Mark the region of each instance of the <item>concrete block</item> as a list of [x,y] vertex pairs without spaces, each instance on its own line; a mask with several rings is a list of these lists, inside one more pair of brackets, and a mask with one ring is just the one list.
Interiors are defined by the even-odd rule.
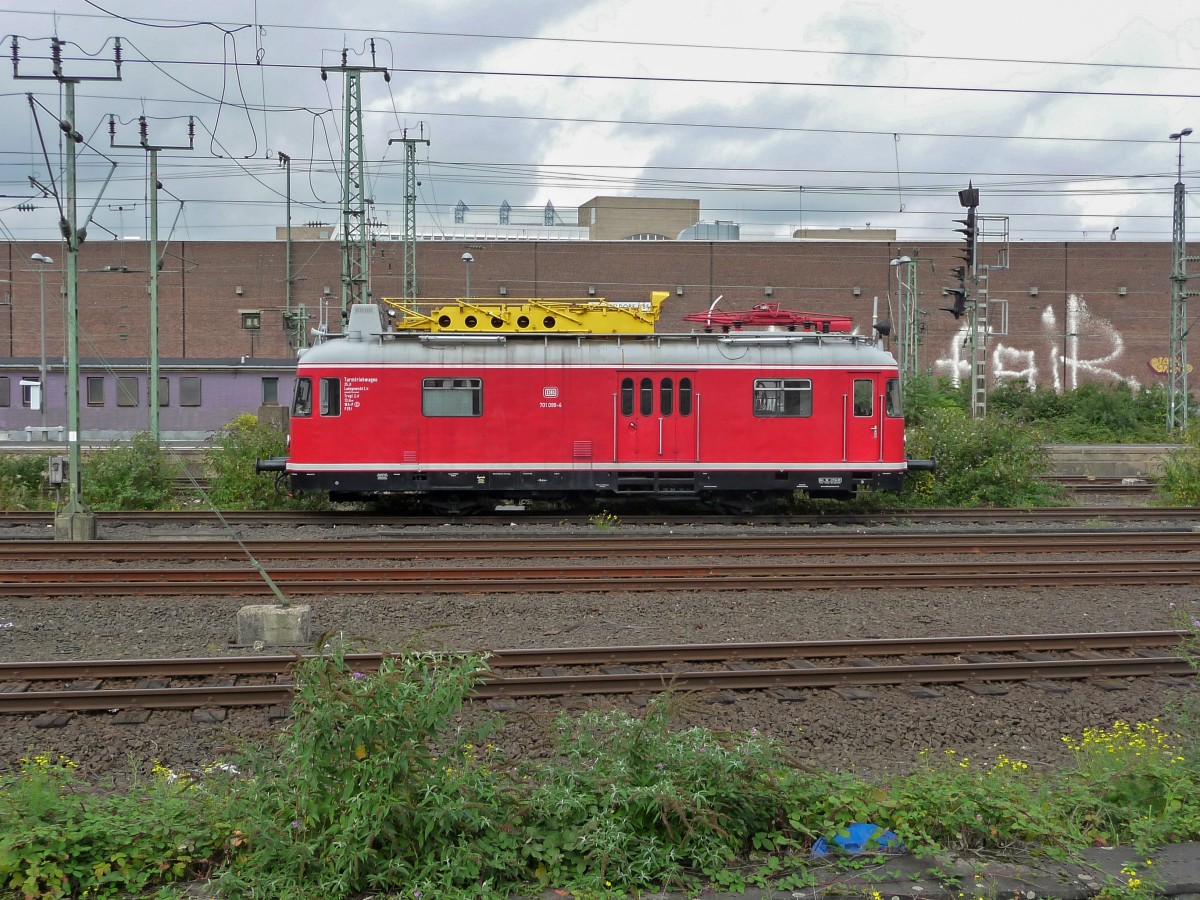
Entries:
[[237,632],[236,643],[240,646],[307,646],[310,642],[310,606],[253,605],[240,608],[237,615]]

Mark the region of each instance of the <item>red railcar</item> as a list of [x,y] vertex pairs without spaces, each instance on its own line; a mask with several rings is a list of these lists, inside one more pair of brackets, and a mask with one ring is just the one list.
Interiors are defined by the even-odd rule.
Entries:
[[287,458],[260,462],[261,471],[283,471],[295,490],[328,492],[337,500],[384,494],[414,494],[451,509],[488,501],[632,494],[699,498],[742,509],[801,490],[810,494],[845,497],[862,485],[884,490],[900,488],[908,468],[925,466],[907,460],[897,366],[894,358],[865,337],[843,334],[764,332],[728,334],[418,334],[393,332],[373,304],[352,307],[345,335],[308,349],[299,360]]

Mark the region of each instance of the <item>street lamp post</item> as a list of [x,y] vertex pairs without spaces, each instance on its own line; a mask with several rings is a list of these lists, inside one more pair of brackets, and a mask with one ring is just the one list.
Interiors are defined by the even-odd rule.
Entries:
[[470,267],[474,260],[472,254],[468,252],[464,252],[461,258],[465,265],[466,269],[466,299],[470,299],[471,295],[470,282]]
[[39,281],[40,320],[40,357],[39,380],[41,423],[44,431],[46,424],[47,380],[46,351],[46,331],[44,285],[44,266],[53,264],[53,259],[40,253],[36,253],[31,256],[31,261],[38,263],[37,269]]

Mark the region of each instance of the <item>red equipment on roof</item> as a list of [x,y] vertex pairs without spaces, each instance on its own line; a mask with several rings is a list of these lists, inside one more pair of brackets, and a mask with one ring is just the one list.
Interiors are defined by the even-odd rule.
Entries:
[[703,323],[705,332],[710,332],[717,328],[727,332],[748,327],[761,327],[784,328],[789,331],[827,332],[848,332],[852,330],[851,318],[847,316],[787,310],[782,309],[778,303],[763,303],[746,310],[722,311],[711,309],[705,312],[686,315],[681,318],[686,321]]

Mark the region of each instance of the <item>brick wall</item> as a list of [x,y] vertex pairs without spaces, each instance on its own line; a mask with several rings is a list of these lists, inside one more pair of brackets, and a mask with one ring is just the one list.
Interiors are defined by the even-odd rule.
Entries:
[[[769,300],[791,308],[851,315],[862,331],[869,330],[875,297],[881,317],[889,315],[888,294],[896,291],[896,270],[888,261],[904,254],[918,260],[922,369],[949,375],[955,359],[965,354],[963,324],[938,308],[951,305],[941,294],[959,246],[953,242],[643,242],[506,241],[470,243],[422,242],[417,249],[418,284],[421,298],[460,297],[465,293],[464,251],[472,252],[471,292],[474,297],[497,297],[503,285],[509,297],[587,297],[589,287],[610,300],[647,300],[652,289],[670,292],[658,330],[686,331],[681,315],[705,310],[719,294],[722,308],[743,308]],[[1008,300],[1008,333],[989,340],[990,371],[1049,387],[1070,387],[1082,380],[1128,378],[1147,384],[1163,381],[1151,362],[1168,351],[1170,244],[1099,241],[1018,243],[1012,247],[1010,269],[991,272],[991,297]],[[285,291],[283,242],[172,242],[159,281],[160,355],[185,358],[284,357],[288,354],[282,319]],[[79,256],[81,355],[129,358],[148,353],[148,248],[146,243],[87,242]],[[37,251],[62,261],[60,246],[10,242],[0,255],[11,303],[0,307],[0,357],[37,359],[40,339],[38,273],[28,256]],[[325,298],[336,322],[340,309],[340,251],[337,242],[297,242],[293,247],[293,304],[304,303],[314,318]],[[403,246],[398,242],[380,242],[370,253],[374,294],[399,298],[403,292]],[[64,309],[57,264],[44,267],[48,356],[62,356]],[[261,329],[253,333],[240,327],[243,310],[262,311]],[[1200,362],[1200,348],[1192,342],[1189,358]],[[984,245],[979,261],[994,262]]]

